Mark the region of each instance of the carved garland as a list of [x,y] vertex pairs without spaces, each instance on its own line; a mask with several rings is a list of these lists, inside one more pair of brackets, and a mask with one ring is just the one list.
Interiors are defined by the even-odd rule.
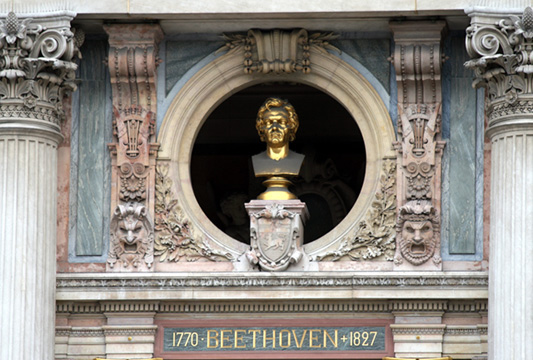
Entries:
[[337,250],[326,252],[325,254],[316,256],[314,260],[319,261],[337,261],[346,257],[352,260],[368,260],[377,258],[382,256],[388,261],[392,261],[394,256],[396,246],[395,241],[396,191],[396,163],[391,160],[386,160],[383,164],[382,175],[380,179],[380,188],[376,193],[372,205],[363,221],[361,222],[352,236],[344,238]]
[[155,229],[156,233],[154,249],[155,249],[154,255],[159,257],[159,262],[170,261],[177,262],[184,258],[187,261],[196,261],[202,258],[212,261],[229,261],[233,260],[232,254],[223,253],[214,249],[204,240],[198,239],[194,234],[192,227],[178,203],[173,197],[172,190],[172,180],[167,176],[169,167],[161,165],[156,167],[156,180]]

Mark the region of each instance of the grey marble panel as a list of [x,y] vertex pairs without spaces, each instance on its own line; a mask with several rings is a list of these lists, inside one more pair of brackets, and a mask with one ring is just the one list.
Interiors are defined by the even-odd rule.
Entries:
[[79,75],[81,82],[79,88],[78,98],[73,107],[73,117],[71,147],[71,184],[72,188],[71,195],[70,240],[76,244],[70,256],[100,256],[104,254],[106,246],[107,232],[109,213],[109,200],[110,184],[109,180],[110,162],[107,145],[110,139],[111,125],[108,109],[108,80],[107,69],[103,61],[107,54],[107,46],[105,41],[95,40],[89,40],[84,45],[82,51],[84,58],[80,66]]
[[168,93],[182,76],[199,61],[224,45],[224,42],[220,41],[198,40],[175,40],[175,41],[166,41],[166,56],[165,60],[166,80],[166,93]]
[[451,107],[453,118],[450,125],[449,154],[450,160],[449,174],[450,202],[450,225],[449,229],[450,245],[450,254],[475,254],[475,249],[476,182],[476,110],[475,106],[476,100],[476,92],[471,87],[471,78],[456,78],[452,80]]
[[371,72],[375,76],[388,92],[390,92],[390,62],[386,59],[391,56],[390,47],[390,39],[365,39],[342,39],[333,41],[332,44],[339,48],[342,51],[353,57]]
[[479,219],[482,212],[482,205],[479,201],[479,190],[482,186],[482,150],[478,145],[481,130],[477,125],[477,115],[478,101],[482,101],[472,87],[472,75],[464,66],[464,62],[469,59],[464,46],[464,38],[462,34],[447,38],[445,52],[449,57],[443,68],[443,137],[448,141],[443,161],[442,214],[442,254],[444,260],[474,260],[482,257],[482,248],[480,244]]

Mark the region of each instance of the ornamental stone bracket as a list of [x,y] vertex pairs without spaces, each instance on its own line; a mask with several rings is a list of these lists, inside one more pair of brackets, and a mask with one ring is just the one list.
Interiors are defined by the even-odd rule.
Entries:
[[247,74],[260,73],[264,74],[273,73],[275,74],[301,72],[307,75],[311,70],[312,66],[310,60],[310,48],[314,47],[322,51],[333,50],[339,52],[341,51],[328,42],[338,37],[332,33],[317,33],[309,34],[307,30],[303,29],[283,30],[278,29],[268,30],[250,29],[246,35],[238,34],[224,34],[226,44],[217,51],[239,51],[243,53],[243,58],[244,72]]
[[396,270],[422,269],[427,270],[441,270],[440,244],[441,160],[445,142],[441,140],[441,66],[443,59],[441,52],[441,40],[447,24],[443,21],[435,22],[413,22],[391,23],[390,26],[394,34],[395,48],[393,59],[398,87],[398,140],[394,145],[397,152],[397,202],[398,214],[396,234],[397,245],[394,260]]
[[[112,195],[111,204],[113,211],[111,223],[111,244],[108,256],[107,271],[152,271],[154,236],[154,226],[153,222],[155,202],[155,169],[158,146],[155,142],[156,94],[156,69],[159,61],[157,57],[159,43],[164,36],[159,25],[145,24],[114,24],[103,26],[108,35],[110,48],[108,60],[113,96],[113,122],[115,141],[109,145],[112,161]],[[121,266],[114,266],[117,261]]]
[[77,64],[73,61],[80,56],[79,48],[85,39],[83,31],[70,28],[70,22],[76,14],[66,12],[64,16],[56,16],[35,20],[31,18],[21,19],[11,11],[4,20],[0,20],[0,128],[19,128],[23,122],[27,131],[36,130],[43,131],[60,141],[60,121],[65,117],[62,105],[63,97],[76,88],[75,75]]

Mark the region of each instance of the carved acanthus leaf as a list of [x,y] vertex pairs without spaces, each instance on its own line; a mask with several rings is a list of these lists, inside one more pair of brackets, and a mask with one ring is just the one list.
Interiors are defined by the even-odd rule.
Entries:
[[489,100],[489,113],[491,113],[493,103],[504,101],[512,105],[521,93],[531,95],[533,91],[533,9],[527,7],[521,17],[512,15],[491,23],[485,23],[474,20],[471,26],[467,29],[466,46],[468,53],[473,60],[465,62],[466,67],[474,70],[476,78],[473,84],[475,87],[486,86],[488,90]]
[[21,20],[11,11],[4,20],[0,20],[0,93],[3,102],[0,110],[3,117],[16,117],[26,112],[25,118],[33,118],[52,122],[56,124],[64,117],[62,105],[62,99],[68,92],[76,89],[75,72],[77,65],[73,62],[75,57],[81,57],[79,50],[84,38],[83,31],[70,28],[70,24],[62,21],[55,27],[45,28],[30,18]]
[[351,236],[344,238],[337,249],[315,257],[315,261],[337,261],[343,258],[347,257],[351,260],[369,260],[383,256],[388,262],[393,260],[396,247],[395,243],[396,189],[396,163],[387,159],[383,164],[383,173],[380,179],[380,188],[376,193],[371,207],[365,218],[358,226],[354,234]]
[[217,50],[217,52],[226,51],[234,52],[237,51],[242,51],[244,56],[243,64],[245,73],[249,74],[256,73],[274,73],[278,74],[283,73],[291,73],[300,71],[306,74],[311,71],[310,52],[311,47],[323,52],[330,50],[336,51],[340,53],[341,51],[329,42],[338,36],[332,33],[314,33],[309,35],[305,29],[282,30],[278,29],[265,31],[257,29],[250,29],[246,36],[241,34],[224,34],[223,37],[226,42],[224,46]]
[[234,258],[230,254],[221,252],[211,247],[206,241],[195,236],[192,226],[185,215],[177,200],[173,198],[172,189],[172,181],[168,176],[168,167],[160,165],[156,170],[156,182],[155,227],[156,235],[154,248],[155,250],[154,254],[159,257],[159,262],[170,261],[177,262],[184,258],[187,261],[196,261],[203,258],[213,261],[229,261]]

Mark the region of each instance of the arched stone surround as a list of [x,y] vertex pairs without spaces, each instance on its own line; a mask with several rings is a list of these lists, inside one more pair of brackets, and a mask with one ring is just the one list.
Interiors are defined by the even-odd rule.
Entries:
[[341,223],[327,234],[304,247],[307,254],[311,256],[335,247],[335,243],[348,234],[353,232],[355,227],[366,214],[379,187],[379,181],[384,158],[394,157],[392,143],[395,139],[394,129],[387,109],[379,95],[369,82],[361,73],[335,55],[311,46],[310,53],[311,71],[308,75],[298,72],[280,75],[270,74],[244,74],[242,52],[231,51],[215,59],[200,70],[183,86],[170,105],[165,115],[159,132],[158,141],[161,145],[159,156],[160,162],[169,162],[170,174],[174,181],[174,192],[181,207],[197,232],[236,257],[246,250],[248,246],[233,239],[214,226],[203,212],[195,198],[190,179],[190,162],[195,139],[204,122],[212,111],[231,95],[247,87],[264,82],[275,81],[296,82],[312,86],[330,95],[343,105],[356,121],[362,133],[366,149],[366,172],[365,179],[360,195],[352,209]]

